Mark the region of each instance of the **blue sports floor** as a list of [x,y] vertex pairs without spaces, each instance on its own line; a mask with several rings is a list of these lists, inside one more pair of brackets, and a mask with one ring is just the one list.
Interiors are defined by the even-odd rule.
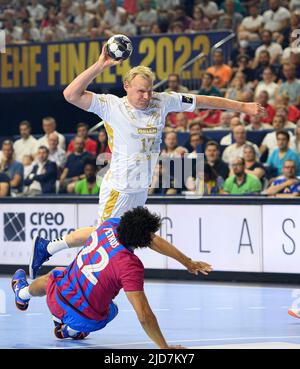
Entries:
[[[300,348],[300,320],[287,315],[287,309],[292,305],[300,305],[300,288],[287,286],[265,286],[224,283],[183,283],[167,283],[150,281],[145,283],[145,291],[162,330],[169,344],[181,344],[187,347],[196,348]],[[13,295],[10,285],[10,279],[6,276],[0,278],[0,348],[118,348],[122,349],[141,348],[155,348],[142,329],[131,306],[122,291],[115,300],[119,307],[119,315],[104,330],[93,333],[83,341],[61,340],[56,339],[53,334],[53,324],[45,303],[45,298],[38,298],[32,299],[28,310],[24,312],[19,311],[15,308]]]

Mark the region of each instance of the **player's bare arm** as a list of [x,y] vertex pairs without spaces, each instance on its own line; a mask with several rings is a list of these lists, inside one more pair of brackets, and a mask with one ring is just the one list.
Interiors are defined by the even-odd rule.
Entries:
[[164,239],[157,235],[153,239],[152,245],[150,247],[155,251],[172,258],[176,260],[180,263],[185,266],[190,273],[197,275],[199,272],[205,275],[212,271],[212,266],[204,262],[200,261],[194,261],[190,258],[184,254],[173,245]]
[[169,346],[166,341],[161,331],[156,318],[149,304],[146,296],[143,291],[135,291],[131,292],[126,292],[126,295],[129,301],[132,305],[142,326],[146,333],[153,342],[161,349],[183,349],[184,347],[179,345],[177,346]]
[[241,102],[225,98],[210,96],[196,95],[196,104],[197,108],[204,109],[223,109],[228,111],[239,112],[251,115],[265,114],[265,109],[259,104],[255,102],[248,103],[244,102]]
[[107,55],[106,45],[104,45],[100,56],[97,62],[90,67],[79,75],[67,86],[63,92],[65,99],[70,103],[82,109],[86,110],[90,107],[92,100],[92,93],[86,90],[88,85],[93,81],[93,79],[105,69],[116,65],[122,62],[114,60]]

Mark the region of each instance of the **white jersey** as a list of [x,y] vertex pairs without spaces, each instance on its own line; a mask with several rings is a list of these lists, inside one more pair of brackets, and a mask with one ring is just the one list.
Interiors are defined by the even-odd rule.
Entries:
[[152,180],[153,173],[160,151],[161,139],[167,113],[174,112],[194,111],[196,107],[196,96],[191,94],[167,93],[162,93],[154,93],[148,107],[143,110],[135,109],[130,105],[126,96],[122,98],[109,94],[93,94],[92,102],[88,111],[96,114],[103,119],[108,136],[110,148],[112,152],[112,159],[110,165],[110,169],[106,175],[106,179],[110,184],[113,189],[120,192],[133,193],[147,190]]

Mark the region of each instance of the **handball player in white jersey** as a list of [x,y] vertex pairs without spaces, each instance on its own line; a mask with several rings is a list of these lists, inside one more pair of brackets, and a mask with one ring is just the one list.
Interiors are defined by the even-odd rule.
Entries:
[[[121,63],[110,58],[104,46],[97,62],[79,75],[64,89],[64,97],[70,103],[86,111],[97,114],[104,122],[108,136],[112,155],[110,167],[102,183],[99,196],[99,223],[111,218],[119,218],[127,211],[139,206],[144,206],[147,199],[148,188],[151,183],[153,171],[160,152],[160,144],[166,116],[171,112],[178,112],[193,111],[197,108],[220,109],[255,115],[264,113],[264,108],[256,103],[245,103],[223,98],[189,94],[153,92],[154,75],[150,68],[142,66],[133,67],[124,77],[124,88],[127,96],[121,98],[110,94],[96,94],[87,90],[88,85],[105,69]],[[31,278],[35,278],[38,270],[45,261],[54,254],[65,248],[82,246],[87,240],[94,229],[93,226],[79,229],[60,239],[49,242],[39,237],[34,240],[32,254],[30,259],[29,270]],[[153,249],[168,256],[176,258],[172,245],[157,235],[153,242]],[[202,263],[186,259],[187,268],[194,272],[194,267],[201,272]],[[178,258],[183,258],[184,254],[181,254]]]

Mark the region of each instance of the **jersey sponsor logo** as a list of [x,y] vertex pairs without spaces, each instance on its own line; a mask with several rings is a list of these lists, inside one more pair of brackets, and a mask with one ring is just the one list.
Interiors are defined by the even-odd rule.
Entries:
[[151,127],[147,128],[139,128],[138,131],[139,134],[156,134],[158,131],[159,130],[155,127]]
[[189,96],[183,95],[182,96],[182,102],[184,103],[193,104],[193,98]]

